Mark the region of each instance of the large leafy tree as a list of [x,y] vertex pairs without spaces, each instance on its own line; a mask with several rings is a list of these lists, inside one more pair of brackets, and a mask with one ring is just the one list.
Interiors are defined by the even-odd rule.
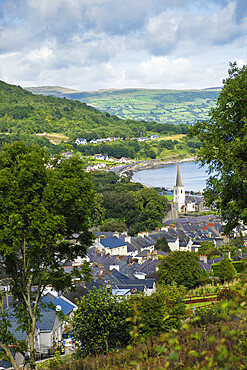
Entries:
[[177,283],[178,285],[182,285],[188,288],[193,288],[203,282],[205,277],[199,263],[199,259],[197,255],[193,252],[181,251],[172,251],[162,260],[157,273],[158,274],[158,278],[161,283],[168,284]]
[[202,143],[199,153],[199,158],[203,165],[208,163],[211,175],[208,181],[205,196],[209,204],[215,203],[217,207],[221,212],[222,217],[226,222],[225,230],[229,232],[241,222],[247,223],[247,126],[247,65],[240,68],[235,63],[230,64],[229,77],[223,81],[224,85],[219,95],[215,108],[212,109],[209,119],[203,122],[198,122],[196,126],[192,129],[192,133],[198,135]]
[[88,297],[83,297],[78,304],[78,309],[74,315],[72,321],[74,337],[80,344],[78,351],[80,355],[85,356],[89,354],[96,354],[108,352],[108,349],[116,348],[120,346],[126,346],[130,340],[131,323],[125,320],[132,315],[131,304],[127,299],[114,296],[104,287],[100,290],[95,289],[86,296]]
[[[50,284],[57,290],[62,290],[72,285],[72,276],[59,269],[61,261],[74,259],[78,256],[84,257],[87,245],[91,243],[92,235],[88,228],[88,216],[93,203],[94,194],[91,184],[83,170],[83,163],[77,158],[61,161],[50,162],[47,153],[42,149],[36,146],[28,146],[21,142],[16,142],[11,145],[5,146],[0,154],[0,275],[0,279],[7,279],[14,300],[13,309],[21,327],[27,334],[30,348],[31,366],[35,368],[35,360],[34,337],[36,320],[39,314],[41,296],[45,287]],[[74,233],[79,235],[75,241]]]
[[139,214],[136,220],[135,226],[134,228],[136,232],[147,230],[152,230],[156,227],[160,227],[162,224],[162,220],[165,215],[167,211],[167,198],[159,194],[155,189],[148,188],[144,188],[132,194],[134,198],[137,207],[139,211]]

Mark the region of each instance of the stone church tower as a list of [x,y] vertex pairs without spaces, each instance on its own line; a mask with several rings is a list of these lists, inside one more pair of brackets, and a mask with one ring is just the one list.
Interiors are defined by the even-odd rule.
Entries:
[[176,185],[174,186],[173,195],[173,202],[177,204],[178,212],[181,212],[183,209],[185,205],[185,188],[182,184],[182,182],[179,167],[179,163],[177,166],[177,170]]

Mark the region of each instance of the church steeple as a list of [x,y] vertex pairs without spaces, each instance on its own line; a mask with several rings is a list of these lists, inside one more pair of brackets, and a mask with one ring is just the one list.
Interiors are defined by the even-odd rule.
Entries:
[[183,186],[182,183],[180,171],[179,167],[179,163],[177,166],[177,173],[176,182],[176,186]]
[[182,184],[181,176],[179,167],[179,163],[177,166],[177,170],[176,185],[174,186],[173,195],[173,202],[177,204],[177,206],[178,212],[182,212],[184,210],[185,202],[185,188]]

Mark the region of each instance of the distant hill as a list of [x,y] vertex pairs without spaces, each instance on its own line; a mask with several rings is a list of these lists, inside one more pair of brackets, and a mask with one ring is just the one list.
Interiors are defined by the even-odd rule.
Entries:
[[[105,112],[103,113],[93,107],[79,101],[66,98],[60,98],[52,96],[35,95],[19,86],[11,85],[0,80],[0,148],[5,143],[9,143],[15,140],[23,140],[30,143],[36,143],[53,153],[59,153],[62,151],[80,151],[88,155],[100,153],[111,155],[120,158],[123,156],[133,158],[140,152],[139,159],[145,154],[147,158],[156,156],[156,152],[161,154],[168,147],[174,147],[175,144],[170,141],[160,144],[159,152],[157,146],[155,154],[151,149],[150,145],[145,142],[142,146],[135,140],[130,140],[130,138],[149,136],[157,133],[159,137],[173,135],[184,136],[188,131],[189,127],[185,124],[180,125],[166,124],[167,125],[153,122],[136,121],[132,119],[125,120]],[[121,142],[103,143],[100,145],[89,144],[84,146],[77,146],[75,143],[76,138],[85,138],[89,141],[95,139],[107,138],[109,137],[122,137]],[[45,87],[38,90],[39,92],[56,93],[63,97],[65,91],[68,96],[76,95],[68,89],[54,87]],[[183,147],[178,148],[179,153],[187,148]],[[195,143],[191,143],[190,148],[194,149]],[[151,146],[158,145],[157,141]]]
[[181,123],[192,124],[200,120],[206,119],[210,110],[214,105],[221,88],[219,87],[208,88],[199,90],[170,90],[148,89],[116,89],[102,90],[90,92],[77,91],[61,87],[43,86],[45,87],[27,87],[26,89],[36,94],[51,95],[58,97],[63,97],[84,102],[104,112],[126,119],[153,121],[160,123],[164,123],[181,124]]

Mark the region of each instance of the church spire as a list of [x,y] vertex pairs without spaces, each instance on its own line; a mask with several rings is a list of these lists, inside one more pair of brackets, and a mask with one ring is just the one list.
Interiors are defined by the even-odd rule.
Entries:
[[182,183],[180,172],[179,167],[179,163],[177,166],[177,175],[176,182],[176,186],[183,186]]

